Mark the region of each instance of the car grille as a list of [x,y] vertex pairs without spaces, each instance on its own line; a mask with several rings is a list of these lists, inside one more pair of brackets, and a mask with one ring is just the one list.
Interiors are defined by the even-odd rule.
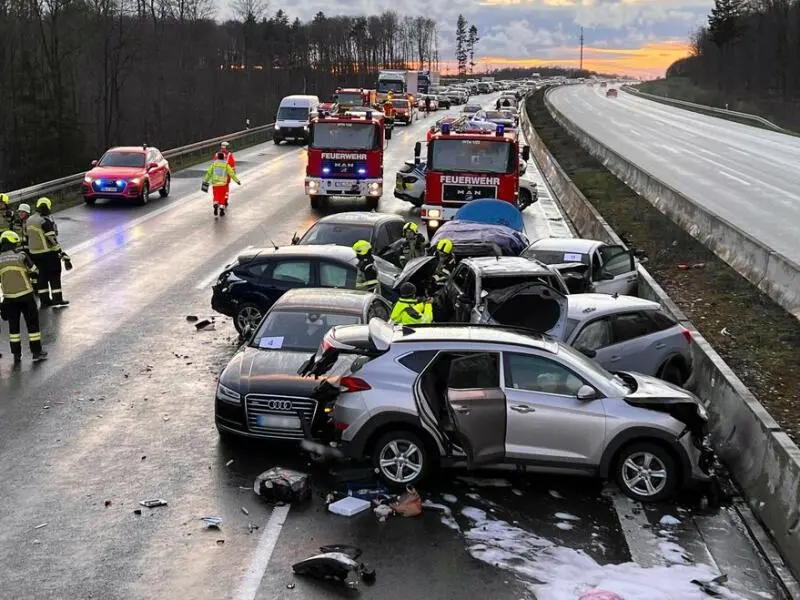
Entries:
[[315,399],[285,396],[277,396],[250,394],[245,397],[245,406],[248,429],[252,432],[274,438],[293,439],[303,439],[304,434],[302,429],[289,429],[277,427],[266,427],[258,423],[260,416],[269,415],[281,417],[299,416],[308,423],[310,429],[316,414],[318,404]]
[[[101,180],[95,180],[92,184],[93,189],[95,192],[118,193],[123,193],[127,185],[127,181],[123,180],[99,179]],[[121,185],[117,185],[117,181],[120,181]]]

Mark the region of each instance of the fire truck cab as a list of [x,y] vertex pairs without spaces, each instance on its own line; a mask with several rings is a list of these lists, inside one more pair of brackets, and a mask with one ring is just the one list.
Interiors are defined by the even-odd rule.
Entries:
[[372,89],[356,88],[337,88],[334,98],[336,104],[340,107],[372,107],[376,105],[377,101],[377,97],[376,90]]
[[[494,131],[466,128],[457,132],[453,131],[450,123],[443,122],[440,131],[432,134],[428,142],[425,181],[425,201],[421,208],[420,216],[426,222],[429,238],[433,235],[442,222],[452,219],[460,208],[469,201],[486,198],[505,200],[519,207],[519,180],[521,168],[520,159],[527,161],[530,155],[530,147],[524,146],[520,154],[517,133],[507,132],[502,124],[498,124]],[[415,144],[415,163],[420,162],[421,142]]]
[[385,141],[391,138],[391,131],[387,131],[383,114],[368,108],[363,110],[355,110],[333,115],[321,113],[311,121],[305,184],[305,192],[310,198],[311,208],[320,208],[324,202],[333,197],[365,197],[369,207],[376,209],[383,192],[383,157]]

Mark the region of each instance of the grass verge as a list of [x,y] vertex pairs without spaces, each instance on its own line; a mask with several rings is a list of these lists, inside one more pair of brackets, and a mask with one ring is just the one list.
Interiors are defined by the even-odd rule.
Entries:
[[[636,194],[581,147],[573,137],[554,121],[543,102],[544,90],[540,90],[527,101],[527,109],[537,132],[551,153],[575,184],[616,232],[630,236],[638,247],[648,251],[647,269],[742,380],[796,443],[800,441],[800,323],[647,201]],[[679,270],[678,264],[702,264],[703,268]]]

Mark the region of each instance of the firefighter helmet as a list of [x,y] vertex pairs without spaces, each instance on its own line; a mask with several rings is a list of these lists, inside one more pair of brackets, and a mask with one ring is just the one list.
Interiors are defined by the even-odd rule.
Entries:
[[48,209],[52,209],[52,203],[50,199],[46,197],[42,197],[37,200],[36,205],[37,210],[43,206],[44,206]]
[[351,247],[355,252],[357,256],[365,256],[371,252],[372,246],[368,241],[364,240],[359,240]]
[[418,227],[416,223],[412,222],[406,222],[403,227],[404,232],[405,231],[409,230],[414,232],[414,233],[418,232]]
[[10,203],[10,198],[8,194],[3,193],[1,194],[0,195],[0,203],[6,205]]
[[452,240],[448,239],[443,239],[438,242],[436,246],[436,250],[444,254],[451,254],[453,250],[453,244]]
[[3,232],[0,236],[0,243],[5,242],[16,245],[20,243],[20,239],[19,235],[15,232],[10,230]]

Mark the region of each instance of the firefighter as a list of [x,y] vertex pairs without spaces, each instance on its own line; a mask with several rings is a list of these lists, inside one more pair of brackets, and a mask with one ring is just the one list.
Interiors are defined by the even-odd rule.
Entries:
[[403,225],[403,237],[392,243],[388,249],[389,253],[395,253],[399,254],[400,265],[405,266],[410,260],[426,255],[427,244],[424,236],[418,232],[418,227],[416,223],[408,221]]
[[371,244],[365,240],[358,240],[352,247],[358,259],[356,285],[356,289],[380,294],[381,291],[377,268],[374,261]]
[[15,229],[16,217],[10,204],[10,198],[8,194],[2,193],[0,196],[0,234],[6,231]]
[[424,101],[425,103],[425,111],[426,117],[428,116],[431,110],[431,105],[432,105],[430,96],[426,96]]
[[15,363],[21,362],[22,343],[21,338],[20,319],[24,317],[31,351],[34,362],[45,360],[48,354],[42,350],[41,333],[39,323],[39,315],[35,300],[34,285],[36,277],[36,267],[19,247],[21,239],[13,230],[0,234],[0,288],[3,298],[0,308],[1,318],[9,322],[9,335],[11,350]]
[[57,226],[51,215],[52,203],[48,198],[42,197],[36,203],[35,212],[27,219],[26,228],[28,239],[28,253],[39,271],[38,294],[41,301],[41,307],[66,307],[70,302],[64,299],[61,286],[62,260],[67,271],[72,269],[71,259],[61,248],[57,239],[58,231]]
[[207,191],[210,182],[213,195],[213,211],[215,215],[225,216],[225,211],[227,206],[228,186],[229,179],[231,179],[241,186],[241,183],[233,169],[226,160],[224,152],[219,151],[216,158],[210,165],[204,175],[202,187],[203,191]]
[[394,305],[390,318],[390,323],[409,324],[421,324],[433,322],[433,307],[429,301],[418,299],[416,288],[413,284],[407,282],[402,285],[400,289],[400,297]]
[[436,246],[435,252],[438,262],[433,276],[435,284],[439,287],[443,285],[449,278],[455,265],[455,258],[453,254],[453,243],[451,239],[444,238],[439,241]]
[[[225,159],[231,168],[235,171],[236,164],[235,163],[235,158],[233,154],[229,149],[229,144],[226,140],[221,143],[220,151],[225,155]],[[228,177],[226,187],[226,205],[229,198],[229,194],[231,177]]]
[[24,250],[27,252],[28,240],[26,223],[31,213],[30,205],[23,203],[19,205],[17,212],[17,226],[15,230],[21,238],[21,244]]

